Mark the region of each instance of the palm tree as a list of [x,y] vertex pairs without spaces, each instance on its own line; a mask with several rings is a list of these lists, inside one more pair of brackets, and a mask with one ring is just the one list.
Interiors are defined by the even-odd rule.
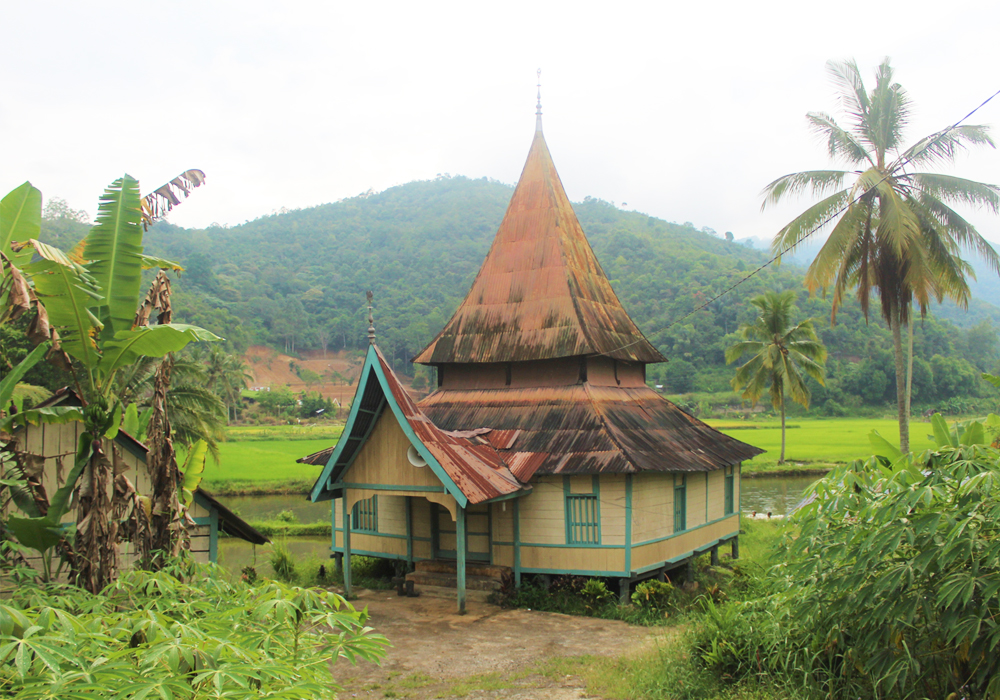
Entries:
[[818,339],[811,318],[792,326],[796,294],[793,289],[781,293],[769,292],[751,299],[750,303],[760,312],[752,324],[741,324],[736,333],[743,339],[724,351],[727,365],[749,354],[753,356],[739,367],[731,383],[735,391],[742,392],[742,397],[755,405],[765,391],[770,391],[773,408],[780,410],[782,437],[779,464],[784,463],[786,443],[785,428],[785,393],[786,387],[792,399],[808,408],[811,393],[802,376],[801,371],[824,385],[824,365],[827,355],[826,349]]
[[957,126],[932,134],[903,150],[902,133],[909,120],[910,103],[905,91],[894,79],[888,58],[876,69],[876,86],[867,94],[855,62],[828,63],[850,126],[843,128],[825,112],[806,115],[813,129],[825,139],[830,157],[844,160],[856,170],[809,170],[780,177],[764,188],[764,207],[806,190],[823,198],[777,232],[772,244],[775,253],[794,248],[823,223],[836,221],[828,238],[806,273],[806,283],[810,291],[833,288],[832,323],[846,291],[854,288],[867,319],[872,292],[878,293],[882,313],[893,335],[901,449],[909,450],[909,420],[906,397],[902,327],[908,323],[912,304],[925,316],[930,300],[949,298],[966,307],[970,293],[966,278],[973,270],[960,256],[968,250],[977,254],[1000,275],[1000,256],[969,222],[950,207],[955,203],[986,207],[995,213],[1000,212],[1000,187],[914,169],[952,161],[968,145],[994,145],[985,126],[971,125]]

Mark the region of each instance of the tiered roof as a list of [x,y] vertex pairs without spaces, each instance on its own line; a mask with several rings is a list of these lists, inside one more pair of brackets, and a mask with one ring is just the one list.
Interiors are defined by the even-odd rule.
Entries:
[[648,363],[665,361],[664,357],[649,343],[621,305],[588,242],[558,176],[539,124],[523,171],[494,242],[465,300],[436,338],[413,361],[427,364],[529,361],[581,355],[603,354],[615,359]]

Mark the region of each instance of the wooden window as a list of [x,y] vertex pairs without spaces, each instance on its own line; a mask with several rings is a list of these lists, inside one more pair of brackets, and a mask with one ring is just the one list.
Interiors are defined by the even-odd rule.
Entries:
[[686,503],[687,497],[686,482],[687,476],[674,474],[674,533],[680,532],[686,529]]
[[566,497],[567,537],[568,544],[600,544],[599,511],[598,499],[596,495],[584,494],[571,494]]
[[724,506],[724,515],[731,515],[734,511],[734,502],[735,482],[734,467],[731,466],[726,468],[725,481]]
[[371,498],[358,501],[353,507],[352,514],[352,530],[359,532],[367,532],[378,533],[377,502],[377,496],[372,496]]
[[564,477],[565,516],[566,524],[566,544],[584,544],[599,545],[601,539],[600,530],[599,477],[595,474],[591,480],[591,487],[590,492],[573,492],[571,477]]

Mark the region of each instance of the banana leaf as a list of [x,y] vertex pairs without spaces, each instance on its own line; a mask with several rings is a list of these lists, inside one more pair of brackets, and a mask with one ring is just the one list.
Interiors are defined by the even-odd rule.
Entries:
[[87,266],[105,297],[96,314],[104,325],[101,335],[103,340],[111,339],[117,333],[131,328],[141,284],[143,245],[143,230],[141,224],[141,200],[138,181],[126,175],[110,185],[101,197],[96,223],[87,235],[83,253],[84,259],[88,260]]
[[7,410],[11,401],[16,387],[18,383],[28,371],[43,358],[51,343],[45,342],[37,346],[10,371],[0,382],[0,410]]
[[[44,304],[51,325],[59,330],[63,349],[72,356],[80,360],[88,368],[95,366],[99,357],[95,337],[103,326],[89,308],[102,298],[93,281],[83,268],[71,262],[67,265],[56,259],[48,259],[43,254],[43,259],[26,267],[25,272],[31,275],[39,302]],[[42,249],[35,247],[41,253]]]
[[183,479],[180,489],[180,497],[185,507],[189,509],[194,499],[194,493],[202,481],[208,447],[206,441],[202,439],[194,443],[189,450],[183,469]]
[[15,428],[28,425],[55,424],[61,424],[84,420],[84,416],[82,407],[62,406],[51,406],[29,409],[0,420],[0,431],[12,432]]
[[116,332],[114,339],[104,343],[104,353],[97,368],[107,376],[124,366],[132,364],[142,357],[161,357],[169,353],[181,350],[190,342],[222,340],[217,335],[198,327],[184,324],[164,324]]
[[42,200],[41,191],[26,182],[0,200],[0,250],[6,254],[14,265],[21,267],[31,259],[31,251],[14,252],[11,248],[12,242],[38,238],[40,232]]

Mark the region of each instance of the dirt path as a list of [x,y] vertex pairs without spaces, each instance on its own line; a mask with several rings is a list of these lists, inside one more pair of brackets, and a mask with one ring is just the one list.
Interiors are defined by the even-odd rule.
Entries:
[[495,606],[470,601],[466,616],[456,615],[454,599],[423,596],[415,599],[400,598],[392,591],[363,591],[354,605],[368,608],[372,626],[394,644],[381,666],[361,662],[357,667],[341,661],[334,667],[334,675],[343,687],[340,698],[448,698],[513,699],[543,698],[559,700],[594,697],[585,693],[583,680],[550,662],[574,657],[597,656],[618,656],[637,649],[654,638],[650,630],[618,622],[523,610],[504,610]]

